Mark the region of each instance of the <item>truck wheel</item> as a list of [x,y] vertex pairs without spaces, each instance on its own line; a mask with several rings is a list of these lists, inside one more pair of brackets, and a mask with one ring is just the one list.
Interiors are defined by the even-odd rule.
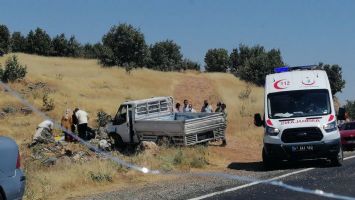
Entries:
[[116,133],[112,133],[110,134],[109,135],[109,136],[111,140],[112,149],[115,150],[121,151],[122,150],[126,148],[126,144],[125,144],[120,136]]
[[263,166],[266,170],[270,170],[275,168],[277,163],[277,161],[269,156],[266,152],[264,148],[263,147],[262,154]]
[[330,158],[331,164],[333,166],[342,166],[343,162],[343,151],[341,146],[339,152],[337,155],[336,155]]

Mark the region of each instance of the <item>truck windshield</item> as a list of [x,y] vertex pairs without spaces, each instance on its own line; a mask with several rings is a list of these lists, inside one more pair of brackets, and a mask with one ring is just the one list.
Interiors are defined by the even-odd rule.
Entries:
[[284,92],[272,93],[268,95],[268,112],[269,118],[275,119],[280,118],[285,118],[304,117],[324,115],[330,114],[331,109],[328,90],[323,89],[317,90],[310,90],[288,91]]

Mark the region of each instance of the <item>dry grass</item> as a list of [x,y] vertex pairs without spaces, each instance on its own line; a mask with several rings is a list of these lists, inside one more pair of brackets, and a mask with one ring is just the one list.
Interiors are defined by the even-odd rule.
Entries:
[[[54,110],[47,112],[52,118],[59,120],[66,108],[79,107],[88,111],[90,118],[90,124],[94,126],[97,111],[101,110],[114,115],[120,103],[126,100],[145,98],[156,96],[174,96],[179,103],[186,98],[192,102],[196,110],[199,110],[204,99],[208,99],[214,106],[219,99],[226,103],[228,112],[227,147],[210,146],[206,148],[201,147],[191,148],[163,148],[156,154],[145,153],[129,157],[124,157],[124,159],[153,168],[158,168],[168,170],[189,170],[196,167],[202,170],[224,169],[232,162],[245,162],[259,160],[262,141],[262,130],[253,126],[252,121],[253,113],[263,111],[263,88],[251,86],[251,95],[244,100],[238,97],[246,89],[247,84],[230,74],[185,72],[186,73],[168,72],[160,72],[144,69],[133,70],[129,76],[124,69],[114,68],[101,68],[95,60],[66,58],[46,57],[22,54],[17,54],[20,62],[28,66],[28,74],[25,82],[11,84],[11,87],[19,91],[27,88],[25,83],[46,82],[51,91],[48,96],[54,100],[55,106]],[[21,146],[28,181],[26,199],[39,199],[48,198],[59,199],[108,190],[116,189],[129,184],[155,180],[162,177],[142,176],[130,171],[126,171],[109,162],[96,159],[84,164],[79,163],[70,165],[60,164],[50,168],[41,167],[30,161],[29,157],[30,153],[25,144],[30,142],[37,124],[44,120],[34,114],[26,115],[16,113],[0,120],[0,133],[14,138]],[[13,97],[0,90],[0,108],[9,105],[21,108],[21,104]],[[24,96],[38,108],[42,107],[43,90],[34,90]],[[90,170],[95,173],[101,172],[113,177],[113,182],[107,182],[97,183],[92,181],[89,174]],[[180,162],[176,161],[179,156],[183,158],[188,157]],[[0,63],[4,63],[6,57],[0,58]]]

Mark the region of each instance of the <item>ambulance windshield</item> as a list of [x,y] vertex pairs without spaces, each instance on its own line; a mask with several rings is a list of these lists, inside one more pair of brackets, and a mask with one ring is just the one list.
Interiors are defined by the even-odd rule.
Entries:
[[281,92],[268,94],[268,114],[270,119],[287,118],[304,117],[326,115],[331,113],[330,99],[328,90],[322,89],[316,89],[314,90],[302,90]]

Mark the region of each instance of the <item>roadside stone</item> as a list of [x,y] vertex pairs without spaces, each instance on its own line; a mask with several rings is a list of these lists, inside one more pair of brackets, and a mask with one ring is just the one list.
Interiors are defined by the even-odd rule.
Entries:
[[5,118],[6,117],[6,113],[4,112],[0,112],[0,118]]
[[107,151],[110,151],[111,149],[111,145],[108,141],[103,139],[104,140],[100,140],[99,143],[99,145],[98,145],[100,149]]
[[28,107],[22,107],[21,110],[22,113],[26,115],[31,114],[32,113],[32,109]]
[[105,128],[103,127],[99,127],[96,131],[96,138],[100,140],[103,139],[108,139],[109,137],[108,138],[108,133],[107,133]]
[[42,162],[43,165],[48,167],[56,164],[56,161],[59,160],[55,157],[50,157],[48,158],[43,161]]
[[145,151],[150,152],[154,154],[156,154],[159,150],[159,148],[155,142],[145,141],[144,141],[140,143],[139,148],[141,151]]

